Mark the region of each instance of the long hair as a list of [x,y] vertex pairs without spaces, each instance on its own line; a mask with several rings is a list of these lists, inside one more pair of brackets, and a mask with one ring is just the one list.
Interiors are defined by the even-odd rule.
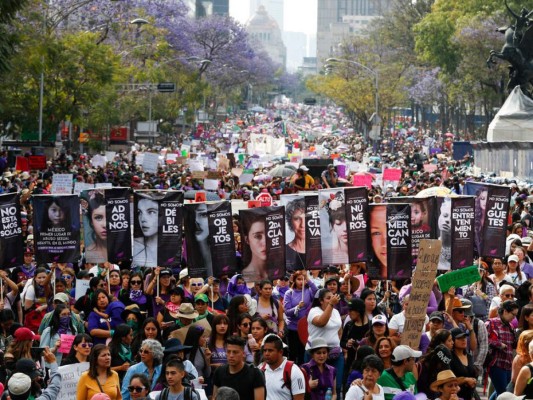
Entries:
[[120,346],[123,338],[128,336],[132,329],[129,325],[123,323],[118,325],[115,329],[114,333],[111,340],[109,344],[109,348],[111,353],[112,359],[115,359],[119,357]]
[[253,224],[259,222],[266,224],[266,219],[267,212],[260,209],[261,208],[257,208],[252,212],[248,212],[241,214],[240,223],[241,236],[245,244],[243,247],[242,265],[246,266],[251,262],[252,256],[250,246],[248,239],[248,235],[250,231]]
[[97,302],[98,296],[102,293],[106,296],[108,300],[108,304],[111,303],[111,299],[109,295],[105,290],[101,289],[97,289],[94,293],[91,300],[91,307],[93,308],[97,308]]
[[[69,308],[64,304],[57,304],[54,311],[53,312],[52,317],[49,324],[51,336],[52,336],[57,333],[60,323],[60,313],[64,310]],[[69,327],[71,331],[71,332],[75,332],[74,325],[73,327],[72,319],[70,319],[69,323]]]
[[145,327],[150,323],[154,324],[157,331],[157,335],[156,340],[162,343],[162,335],[160,325],[156,318],[152,317],[147,317],[149,318],[145,319],[142,325],[134,339],[131,346],[134,351],[134,356],[140,348],[142,343],[146,338],[145,331]]
[[70,350],[66,358],[71,359],[75,357],[76,355],[76,351],[74,347],[75,346],[77,346],[84,341],[86,342],[84,343],[93,343],[93,340],[91,336],[85,333],[80,333],[75,336],[75,337]]
[[184,346],[191,346],[191,350],[189,352],[189,356],[188,358],[193,364],[197,353],[199,351],[203,358],[206,365],[208,364],[208,360],[205,359],[205,355],[201,352],[199,342],[201,338],[204,334],[205,330],[202,326],[198,325],[193,325],[188,329],[184,342]]
[[237,327],[237,319],[240,313],[238,309],[240,305],[241,305],[246,303],[246,299],[244,295],[237,295],[232,298],[228,306],[227,312],[227,316],[229,320],[229,329],[233,333]]
[[520,313],[520,317],[519,321],[518,328],[520,331],[524,331],[528,330],[533,329],[533,325],[531,327],[527,320],[529,316],[533,313],[533,304],[527,304],[521,309]]
[[[37,283],[36,279],[35,279],[38,274],[43,273],[48,274],[46,268],[44,267],[38,267],[36,270],[33,278],[32,283],[36,297],[37,299],[39,292],[39,286]],[[48,302],[51,292],[51,285],[49,284],[44,286],[44,293],[47,300]]]
[[[97,361],[100,354],[102,352],[105,350],[109,350],[108,346],[102,344],[98,344],[93,347],[91,352],[89,356],[89,363],[90,363],[88,372],[88,376],[93,379],[97,379],[98,375],[97,366]],[[111,367],[108,367],[106,373],[108,377],[112,375]]]
[[439,329],[433,336],[427,349],[426,353],[428,353],[434,349],[439,345],[445,345],[446,342],[451,335],[451,331],[444,329]]
[[106,206],[107,203],[104,194],[98,190],[94,190],[89,192],[88,207],[87,212],[88,222],[92,229],[91,235],[91,239],[95,244],[97,241],[97,239],[92,220],[92,215],[94,211],[98,208],[102,206]]
[[237,334],[241,335],[240,327],[243,322],[245,319],[249,319],[250,321],[250,328],[253,319],[251,315],[248,313],[242,313],[238,316],[237,321],[237,330],[238,330]]
[[330,290],[326,288],[322,288],[316,292],[315,296],[311,305],[311,308],[317,307],[321,307],[321,304],[327,294],[332,292]]
[[227,315],[222,314],[218,314],[214,316],[214,317],[211,325],[213,329],[212,330],[209,342],[209,347],[211,351],[217,350],[216,349],[216,341],[217,337],[216,326],[222,322],[226,322],[227,325],[228,323],[228,328],[226,332],[223,336],[224,343],[224,347],[227,339],[231,334],[230,331],[230,327],[229,325],[230,321]]
[[48,211],[51,206],[55,205],[63,210],[64,216],[61,226],[66,229],[72,229],[72,223],[70,198],[62,198],[61,196],[45,197],[43,203],[43,210],[42,221],[40,229],[40,232],[45,232],[52,228],[53,224],[50,220],[48,215]]

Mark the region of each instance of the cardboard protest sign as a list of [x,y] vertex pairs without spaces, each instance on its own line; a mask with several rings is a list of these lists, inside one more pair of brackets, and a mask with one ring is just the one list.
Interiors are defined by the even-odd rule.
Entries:
[[52,178],[52,185],[51,194],[72,194],[73,182],[73,174],[54,174]]
[[418,260],[412,281],[412,286],[407,307],[406,314],[410,317],[406,319],[404,329],[401,335],[401,343],[415,349],[419,349],[420,339],[423,331],[427,313],[427,309],[437,270],[438,263],[441,251],[441,244],[439,240],[435,240],[421,239],[419,247]]
[[77,398],[77,386],[79,381],[82,374],[89,369],[89,362],[80,363],[62,366],[58,368],[58,371],[61,375],[61,388],[56,400],[71,400]]

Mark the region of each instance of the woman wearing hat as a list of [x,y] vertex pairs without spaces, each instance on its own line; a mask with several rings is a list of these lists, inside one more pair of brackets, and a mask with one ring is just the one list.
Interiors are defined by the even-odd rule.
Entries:
[[464,383],[464,377],[456,377],[454,373],[450,370],[445,370],[438,373],[437,378],[430,386],[431,390],[440,394],[437,400],[458,400],[459,398],[458,394],[460,389],[460,385]]
[[172,270],[157,267],[151,275],[151,279],[145,291],[146,294],[152,296],[153,300],[153,304],[154,316],[157,316],[165,308],[165,304],[170,301],[171,294],[171,290],[173,286],[172,279]]
[[371,323],[371,327],[366,335],[359,343],[359,345],[369,345],[375,347],[376,343],[380,338],[389,336],[388,322],[385,316],[381,314],[379,314],[372,318]]
[[452,354],[449,348],[442,344],[425,354],[423,356],[416,364],[416,368],[418,372],[418,377],[417,388],[419,393],[423,393],[430,399],[436,399],[440,393],[435,392],[430,389],[430,384],[436,380],[439,372],[450,369],[450,363],[452,358]]
[[337,396],[336,385],[336,368],[327,364],[329,353],[329,347],[327,341],[320,337],[318,337],[308,342],[308,350],[311,355],[311,361],[301,366],[306,370],[309,379],[309,383],[311,390],[311,400],[323,400],[328,389],[331,389],[333,395],[332,399],[335,400]]

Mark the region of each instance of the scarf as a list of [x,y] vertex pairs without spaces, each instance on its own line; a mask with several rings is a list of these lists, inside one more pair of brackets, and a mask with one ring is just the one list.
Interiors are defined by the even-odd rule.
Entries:
[[123,361],[132,363],[133,362],[132,353],[130,346],[121,343],[119,349],[119,356]]
[[136,303],[139,304],[145,304],[147,300],[142,290],[132,290],[130,291],[130,295],[129,297],[131,301]]
[[68,334],[68,332],[70,328],[70,323],[71,317],[69,316],[65,316],[67,317],[60,317],[59,324],[58,333],[61,334]]
[[21,267],[21,271],[23,272],[26,277],[31,278],[35,275],[36,265],[32,264],[31,264],[28,266],[27,267],[24,263]]

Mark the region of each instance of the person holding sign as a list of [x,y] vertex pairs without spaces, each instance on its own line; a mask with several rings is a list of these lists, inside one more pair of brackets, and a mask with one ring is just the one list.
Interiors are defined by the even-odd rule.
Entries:
[[61,344],[62,335],[75,335],[78,333],[71,319],[70,310],[65,304],[57,304],[53,313],[48,327],[43,332],[40,339],[40,347],[49,347],[51,351],[55,354],[58,364],[61,364],[63,354],[59,351]]

